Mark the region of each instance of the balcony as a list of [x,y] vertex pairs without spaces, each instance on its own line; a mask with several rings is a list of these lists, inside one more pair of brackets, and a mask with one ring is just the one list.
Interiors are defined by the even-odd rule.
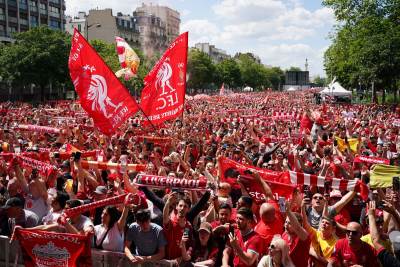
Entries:
[[61,2],[60,0],[49,0],[49,3],[51,3],[59,5]]
[[10,21],[8,22],[14,23],[18,23],[18,19],[15,17],[13,17],[9,16],[8,20]]
[[20,24],[23,25],[28,25],[28,20],[26,19],[20,19]]
[[3,21],[6,19],[5,18],[5,16],[6,15],[2,14],[0,16],[0,21],[4,20]]
[[13,0],[8,0],[8,6],[11,7],[9,6],[13,7],[17,7],[17,1]]
[[30,11],[33,12],[38,12],[38,8],[35,6],[30,6]]
[[41,9],[40,10],[40,14],[42,15],[46,15],[47,17],[48,12],[47,14],[47,10]]

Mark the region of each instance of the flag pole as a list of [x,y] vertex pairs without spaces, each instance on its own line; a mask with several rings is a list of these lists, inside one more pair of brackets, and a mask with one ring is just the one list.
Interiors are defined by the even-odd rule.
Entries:
[[135,104],[136,104],[138,108],[142,113],[147,120],[149,122],[153,129],[156,133],[159,136],[157,137],[161,137],[161,136],[158,132],[156,127],[155,126],[151,121],[147,115],[143,110],[139,104],[138,104],[136,100],[135,99]]

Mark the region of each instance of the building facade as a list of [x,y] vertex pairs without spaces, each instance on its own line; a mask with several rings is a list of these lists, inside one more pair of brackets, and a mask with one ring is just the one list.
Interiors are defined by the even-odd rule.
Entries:
[[78,16],[73,17],[67,16],[66,18],[65,31],[73,35],[74,29],[76,28],[87,40],[87,31],[86,29],[87,23],[86,17],[87,17],[85,12],[80,12],[79,11]]
[[13,33],[26,31],[31,28],[43,25],[46,25],[53,29],[64,31],[66,22],[64,17],[65,7],[65,0],[0,0],[0,42],[11,42],[13,41],[12,37]]
[[208,43],[196,43],[195,46],[195,48],[207,54],[212,59],[214,63],[217,63],[229,58],[231,57],[225,52],[227,51],[220,49],[219,49],[214,46],[215,45],[211,45]]
[[136,10],[133,14],[137,22],[140,37],[139,41],[141,49],[146,56],[152,57],[158,53],[162,53],[166,49],[168,44],[167,41],[166,30],[166,26],[164,22],[158,17],[149,13],[143,11],[137,12]]
[[167,44],[170,44],[174,39],[178,37],[180,33],[180,13],[177,11],[165,6],[155,5],[149,4],[151,5],[147,5],[143,3],[142,2],[142,6],[138,7],[135,12],[143,12],[154,15],[159,18],[165,23],[165,27],[167,40]]
[[115,43],[115,35],[125,39],[132,47],[139,47],[139,33],[137,24],[135,18],[129,15],[123,15],[122,13],[118,13],[117,16],[113,16],[112,9],[106,9],[102,10],[90,10],[86,20],[87,39],[90,40],[99,39],[104,41],[110,44]]

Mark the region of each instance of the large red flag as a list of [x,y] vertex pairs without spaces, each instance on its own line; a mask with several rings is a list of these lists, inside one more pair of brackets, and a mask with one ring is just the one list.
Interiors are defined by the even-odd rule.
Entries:
[[80,99],[81,104],[84,109],[94,121],[95,125],[104,133],[108,135],[113,134],[120,125],[134,113],[138,111],[138,106],[127,90],[117,78],[112,71],[79,32],[75,29],[72,41],[72,45],[69,57],[69,65],[70,75]]
[[177,37],[177,38],[169,47],[161,58],[154,67],[144,79],[145,86],[141,95],[141,105],[142,109],[149,119],[154,125],[159,124],[167,120],[178,117],[183,111],[186,83],[187,52],[188,50],[188,33],[186,32]]

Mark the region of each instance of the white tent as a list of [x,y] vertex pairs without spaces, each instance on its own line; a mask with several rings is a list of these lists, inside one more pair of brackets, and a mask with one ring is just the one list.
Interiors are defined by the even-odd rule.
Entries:
[[253,88],[249,86],[247,86],[242,90],[245,92],[252,92],[253,90]]
[[331,96],[346,97],[351,97],[352,93],[352,92],[347,90],[340,85],[339,82],[335,81],[335,78],[331,83],[320,92],[321,96],[325,96],[326,95]]
[[297,91],[297,88],[293,87],[291,87],[286,90],[291,92],[292,91]]

